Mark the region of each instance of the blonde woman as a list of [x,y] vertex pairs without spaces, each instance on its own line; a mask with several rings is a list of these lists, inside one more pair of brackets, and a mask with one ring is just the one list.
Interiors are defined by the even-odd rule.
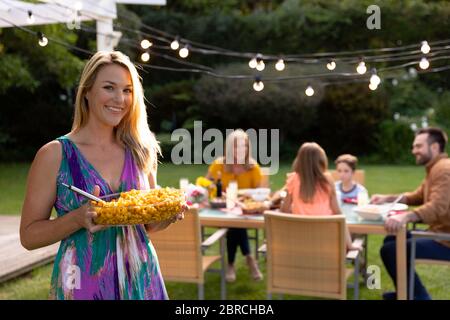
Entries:
[[[304,143],[299,149],[295,160],[292,167],[294,172],[289,175],[286,182],[287,195],[281,206],[281,212],[305,215],[327,215],[342,214],[338,205],[333,179],[327,172],[328,162],[325,151],[316,143],[311,143]],[[348,250],[356,249],[361,251],[360,247],[353,247],[350,235],[347,229],[346,236],[346,245]]]
[[[225,157],[218,158],[211,164],[208,170],[207,177],[216,180],[220,178],[225,189],[231,181],[236,181],[239,188],[256,188],[261,186],[262,177],[260,168],[256,161],[251,156],[251,147],[249,137],[244,131],[239,129],[234,131],[227,136],[225,146]],[[227,282],[233,282],[236,278],[236,274],[234,265],[237,248],[240,247],[242,254],[246,257],[246,261],[249,267],[254,280],[262,280],[263,276],[259,269],[255,260],[251,254],[248,237],[246,229],[234,228],[230,228],[227,234],[227,243],[228,265],[226,275]]]
[[[76,98],[73,126],[71,132],[43,146],[37,153],[29,173],[20,229],[21,242],[28,251],[62,241],[55,260],[51,283],[50,297],[54,299],[168,299],[154,249],[147,237],[146,231],[156,231],[167,227],[171,222],[142,226],[101,227],[92,223],[95,212],[89,209],[86,199],[65,188],[62,183],[69,184],[100,196],[135,189],[148,189],[156,186],[157,155],[160,151],[157,141],[149,129],[142,86],[136,69],[127,56],[119,52],[97,52],[86,64],[82,73]],[[57,217],[50,220],[52,206],[56,209]],[[182,219],[183,211],[177,217]]]

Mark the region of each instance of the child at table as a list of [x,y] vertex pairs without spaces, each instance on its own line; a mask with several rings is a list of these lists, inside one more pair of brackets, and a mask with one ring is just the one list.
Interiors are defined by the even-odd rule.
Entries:
[[354,181],[354,174],[356,170],[356,166],[358,161],[357,157],[350,154],[343,154],[338,157],[335,161],[336,169],[339,179],[335,184],[336,191],[338,195],[340,194],[342,202],[356,202],[359,193],[363,193],[368,194],[366,188],[360,184]]
[[[287,195],[282,204],[281,211],[285,213],[290,213],[304,215],[327,215],[342,214],[337,202],[336,193],[333,180],[331,176],[327,171],[328,163],[325,151],[316,143],[311,143],[304,143],[299,149],[296,158],[293,163],[293,172],[288,175],[286,183]],[[361,250],[361,247],[354,247],[348,229],[346,229],[346,245],[348,250]]]

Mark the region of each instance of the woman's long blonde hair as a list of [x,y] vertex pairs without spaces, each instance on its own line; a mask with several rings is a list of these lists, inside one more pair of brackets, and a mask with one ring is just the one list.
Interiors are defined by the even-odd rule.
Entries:
[[154,135],[150,130],[147,120],[147,115],[145,101],[141,79],[134,65],[126,55],[118,51],[99,51],[91,57],[91,58],[86,64],[81,75],[75,103],[74,119],[72,127],[72,132],[76,132],[82,128],[87,124],[89,116],[89,108],[86,97],[86,93],[92,88],[99,70],[106,65],[116,64],[128,70],[131,76],[133,97],[130,109],[120,122],[114,129],[117,141],[127,147],[132,153],[138,167],[146,173],[156,170],[158,161],[157,157],[161,152],[160,147]]
[[318,186],[320,188],[324,191],[328,192],[330,187],[330,182],[326,176],[325,173],[328,167],[328,160],[325,151],[316,143],[310,142],[308,143],[304,143],[299,149],[296,158],[293,163],[293,171],[299,175],[301,183],[300,188],[300,198],[306,203],[311,202]]
[[232,165],[234,164],[227,160],[233,159],[234,163],[234,147],[237,146],[238,141],[245,141],[246,153],[244,159],[244,163],[242,164],[246,170],[251,170],[257,163],[255,159],[251,155],[251,147],[252,149],[251,143],[249,137],[247,133],[241,129],[238,129],[231,132],[226,138],[224,150],[224,157],[218,159],[219,163],[223,163],[225,172],[232,172]]

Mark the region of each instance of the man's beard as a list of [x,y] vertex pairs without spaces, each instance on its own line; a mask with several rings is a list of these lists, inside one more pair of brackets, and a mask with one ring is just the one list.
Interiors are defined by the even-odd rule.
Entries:
[[426,165],[431,159],[431,151],[429,150],[427,154],[423,154],[419,156],[419,158],[416,157],[416,164],[419,165]]

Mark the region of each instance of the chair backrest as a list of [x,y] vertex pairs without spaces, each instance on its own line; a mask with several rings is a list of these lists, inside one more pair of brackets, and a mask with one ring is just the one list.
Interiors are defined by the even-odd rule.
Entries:
[[[358,183],[364,186],[365,186],[365,171],[360,169],[357,169],[354,173],[354,180]],[[334,181],[339,181],[339,177],[337,171],[335,170],[330,170],[330,172]]]
[[304,216],[267,211],[264,213],[267,243],[267,288],[269,293],[283,293],[319,297],[342,299],[346,299],[346,276],[345,259],[346,255],[345,238],[345,217],[340,215],[330,216]]
[[171,225],[166,229],[149,234],[149,237],[155,248],[158,258],[163,278],[168,281],[204,283],[204,277],[202,267],[201,234],[199,218],[197,209],[190,209],[185,215],[184,219]]

